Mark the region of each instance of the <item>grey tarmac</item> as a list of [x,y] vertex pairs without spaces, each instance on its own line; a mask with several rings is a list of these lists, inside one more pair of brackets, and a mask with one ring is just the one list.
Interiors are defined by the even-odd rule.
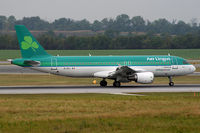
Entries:
[[[46,73],[35,70],[28,68],[26,68],[14,65],[0,65],[0,74],[48,74],[50,73]],[[199,76],[200,74],[200,72],[196,72],[192,74],[189,75],[195,76]]]
[[0,65],[0,74],[45,74],[47,73],[37,71],[32,69],[18,66],[14,65]]
[[200,92],[200,84],[192,85],[184,85],[178,84],[173,87],[170,87],[166,85],[141,85],[129,86],[125,86],[118,88],[112,87],[110,86],[102,88],[103,87],[95,86],[0,86],[0,94],[71,94],[90,93],[97,93],[114,94],[118,94],[129,95],[129,93],[135,93],[154,92]]

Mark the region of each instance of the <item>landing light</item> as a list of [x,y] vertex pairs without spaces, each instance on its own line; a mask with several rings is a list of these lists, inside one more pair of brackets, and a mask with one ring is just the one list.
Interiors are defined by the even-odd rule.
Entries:
[[95,80],[93,80],[93,84],[96,84],[98,82]]

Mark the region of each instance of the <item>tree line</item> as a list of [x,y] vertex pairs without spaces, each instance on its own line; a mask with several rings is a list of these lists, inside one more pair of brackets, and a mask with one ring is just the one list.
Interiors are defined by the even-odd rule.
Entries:
[[47,22],[49,21],[44,20],[37,16],[35,17],[25,17],[22,19],[17,20],[14,16],[10,16],[8,17],[4,16],[0,16],[0,30],[4,30],[8,31],[10,30],[14,30],[14,25],[17,24],[21,24],[25,25],[28,29],[33,30],[40,30],[38,31],[44,30],[48,31],[50,30],[54,31],[55,30],[84,30],[101,31],[105,31],[126,32],[143,32],[148,33],[159,34],[166,33],[172,35],[184,35],[190,33],[194,33],[199,32],[200,28],[200,24],[198,23],[197,19],[192,19],[190,23],[187,23],[183,21],[179,20],[180,21],[174,20],[171,22],[163,18],[152,21],[146,20],[142,17],[140,16],[136,16],[131,18],[127,15],[126,14],[122,14],[120,15],[119,15],[115,18],[105,18],[101,20],[96,20],[92,22],[90,22],[86,19],[80,20],[74,20],[70,18],[59,18],[52,22]]
[[[53,32],[49,32],[36,37],[38,38],[37,39],[42,45],[45,49],[54,50],[81,50],[85,49],[89,50],[102,49],[191,49],[200,48],[200,33],[193,33],[182,35],[172,36],[168,34],[164,34],[160,35],[161,36],[151,34],[139,35],[132,35],[132,34],[125,36],[110,36],[110,34],[104,34],[95,36],[85,37],[72,36],[68,37],[62,36],[57,36],[52,33]],[[0,49],[19,49],[19,48],[16,36],[11,35],[7,34],[3,34],[5,35],[0,35]]]

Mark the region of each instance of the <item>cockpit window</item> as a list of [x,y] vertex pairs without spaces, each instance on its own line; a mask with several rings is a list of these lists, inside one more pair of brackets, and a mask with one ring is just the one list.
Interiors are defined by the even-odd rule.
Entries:
[[185,60],[184,59],[183,64],[190,64]]

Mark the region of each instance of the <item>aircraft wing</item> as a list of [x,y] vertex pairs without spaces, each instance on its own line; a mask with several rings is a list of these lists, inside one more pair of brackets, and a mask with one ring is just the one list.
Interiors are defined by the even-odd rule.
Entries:
[[123,78],[126,79],[129,77],[131,77],[131,76],[135,74],[133,73],[139,72],[146,71],[142,69],[133,69],[127,66],[119,66],[116,70],[106,71],[102,71],[95,73],[94,74],[95,77],[105,78],[116,79],[118,78],[123,79]]
[[114,73],[111,74],[113,75],[109,75],[109,77],[114,78],[118,77],[116,76],[126,77],[130,75],[131,75],[136,72],[136,71],[127,66],[122,66],[118,67]]

